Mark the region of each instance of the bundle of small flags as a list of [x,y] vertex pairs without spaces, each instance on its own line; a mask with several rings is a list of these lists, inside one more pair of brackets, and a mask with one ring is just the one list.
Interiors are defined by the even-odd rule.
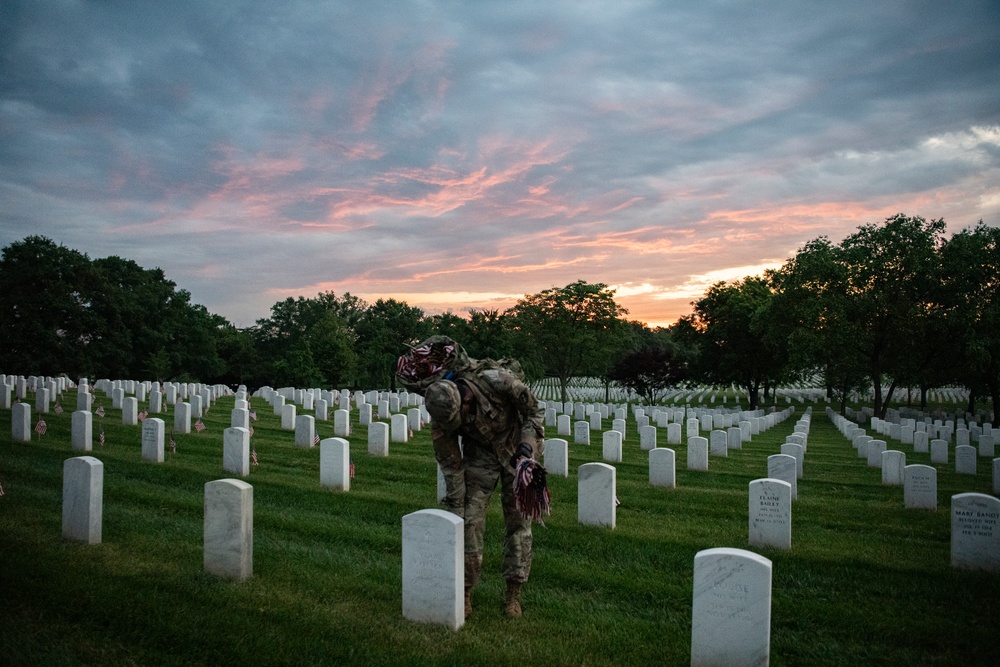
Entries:
[[194,426],[195,430],[199,432],[204,431],[206,427],[200,418],[195,422]]
[[34,431],[39,434],[40,437],[44,435],[47,429],[47,425],[45,421],[40,417],[34,428]]
[[551,498],[549,490],[546,484],[546,470],[541,464],[534,460],[525,458],[517,465],[513,485],[516,507],[522,516],[533,520],[543,525],[542,516],[550,514],[551,510]]

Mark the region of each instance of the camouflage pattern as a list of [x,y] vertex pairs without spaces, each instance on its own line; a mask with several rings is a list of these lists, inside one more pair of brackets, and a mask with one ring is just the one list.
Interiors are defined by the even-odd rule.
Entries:
[[[478,582],[482,561],[486,511],[498,482],[501,487],[501,502],[506,526],[502,570],[506,580],[519,583],[526,581],[530,572],[532,549],[531,519],[522,516],[516,508],[513,490],[514,471],[509,460],[522,442],[528,444],[537,460],[541,454],[544,432],[543,423],[544,413],[530,389],[514,373],[502,368],[482,367],[476,372],[459,374],[455,382],[465,382],[474,397],[474,408],[463,416],[461,426],[454,430],[431,421],[435,454],[445,479],[446,489],[445,508],[465,519],[466,587],[471,588]],[[463,445],[459,446],[460,434]]]

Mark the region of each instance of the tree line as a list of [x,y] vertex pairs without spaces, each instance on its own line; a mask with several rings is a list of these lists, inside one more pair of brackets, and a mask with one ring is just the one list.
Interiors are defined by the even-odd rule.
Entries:
[[918,388],[922,406],[930,388],[955,384],[971,389],[970,410],[974,412],[976,397],[991,397],[995,414],[1000,394],[1000,230],[980,223],[945,239],[945,222],[900,214],[865,226],[836,245],[824,236],[808,242],[779,269],[736,281],[715,283],[672,327],[653,329],[629,318],[606,284],[580,281],[525,296],[507,310],[472,309],[465,318],[450,312],[431,315],[394,298],[369,303],[348,293],[289,298],[272,305],[270,315],[243,329],[196,304],[158,269],[148,270],[120,257],[95,259],[36,235],[4,247],[0,261],[0,372],[191,380],[232,385],[395,388],[395,361],[409,346],[433,334],[446,334],[461,342],[473,357],[517,357],[530,378],[557,377],[564,395],[572,377],[593,376],[629,387],[652,403],[668,388],[684,383],[735,385],[746,391],[752,410],[778,385],[818,377],[842,404],[852,392],[874,390],[874,411],[883,417],[888,404],[882,397],[899,387]]

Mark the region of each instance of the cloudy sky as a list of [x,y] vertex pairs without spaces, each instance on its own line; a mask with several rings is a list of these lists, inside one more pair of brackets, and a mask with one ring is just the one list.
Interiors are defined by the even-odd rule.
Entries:
[[859,227],[899,212],[947,220],[950,234],[979,220],[1000,225],[1000,5],[993,0],[949,2],[788,2],[371,0],[307,1],[172,0],[168,2],[4,0],[0,10],[0,247],[36,233],[95,258],[116,255],[163,270],[193,301],[246,327],[285,297],[348,292],[370,301],[391,296],[432,312],[508,307],[520,296],[580,279],[612,285],[632,318],[658,325],[675,321],[716,280],[741,278],[781,264],[805,242],[824,234],[837,242]]

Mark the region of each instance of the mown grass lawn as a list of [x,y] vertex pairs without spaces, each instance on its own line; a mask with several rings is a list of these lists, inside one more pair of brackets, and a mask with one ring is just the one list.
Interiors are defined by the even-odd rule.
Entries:
[[[693,556],[700,550],[715,547],[747,548],[747,484],[766,475],[766,460],[793,430],[794,416],[724,458],[711,457],[709,472],[686,471],[686,446],[677,446],[677,489],[649,487],[647,459],[631,421],[622,464],[616,464],[619,506],[616,530],[580,526],[577,521],[575,468],[601,458],[601,445],[570,445],[570,478],[550,478],[554,512],[535,532],[534,572],[524,591],[525,617],[514,621],[502,617],[499,566],[502,524],[497,497],[489,516],[483,583],[474,593],[474,613],[459,632],[406,621],[401,614],[401,516],[436,505],[436,470],[427,429],[406,444],[391,443],[388,459],[367,455],[366,428],[355,425],[350,441],[357,473],[348,494],[319,487],[319,448],[301,449],[261,398],[252,400],[259,416],[253,441],[261,462],[246,480],[254,487],[254,577],[238,585],[203,573],[202,544],[204,483],[231,476],[222,471],[222,430],[227,427],[233,398],[222,398],[208,412],[205,432],[177,436],[178,450],[159,465],[140,460],[140,427],[126,427],[105,398],[107,445],[97,445],[100,420],[95,417],[93,455],[104,462],[103,543],[91,547],[61,538],[62,463],[76,454],[70,447],[70,412],[47,415],[48,432],[29,443],[12,442],[9,409],[0,412],[0,614],[0,661],[6,664],[110,664],[607,665],[688,664],[690,655]],[[1000,665],[1000,575],[950,568],[950,496],[965,491],[991,493],[991,462],[980,458],[977,476],[955,475],[954,464],[938,465],[938,511],[904,510],[902,487],[882,487],[880,470],[868,468],[817,406],[793,514],[792,551],[756,550],[773,561],[771,665]],[[892,442],[907,451],[907,463],[930,463],[929,456]],[[332,421],[318,424],[321,437],[332,437]],[[62,406],[75,406],[75,391],[63,395]]]

